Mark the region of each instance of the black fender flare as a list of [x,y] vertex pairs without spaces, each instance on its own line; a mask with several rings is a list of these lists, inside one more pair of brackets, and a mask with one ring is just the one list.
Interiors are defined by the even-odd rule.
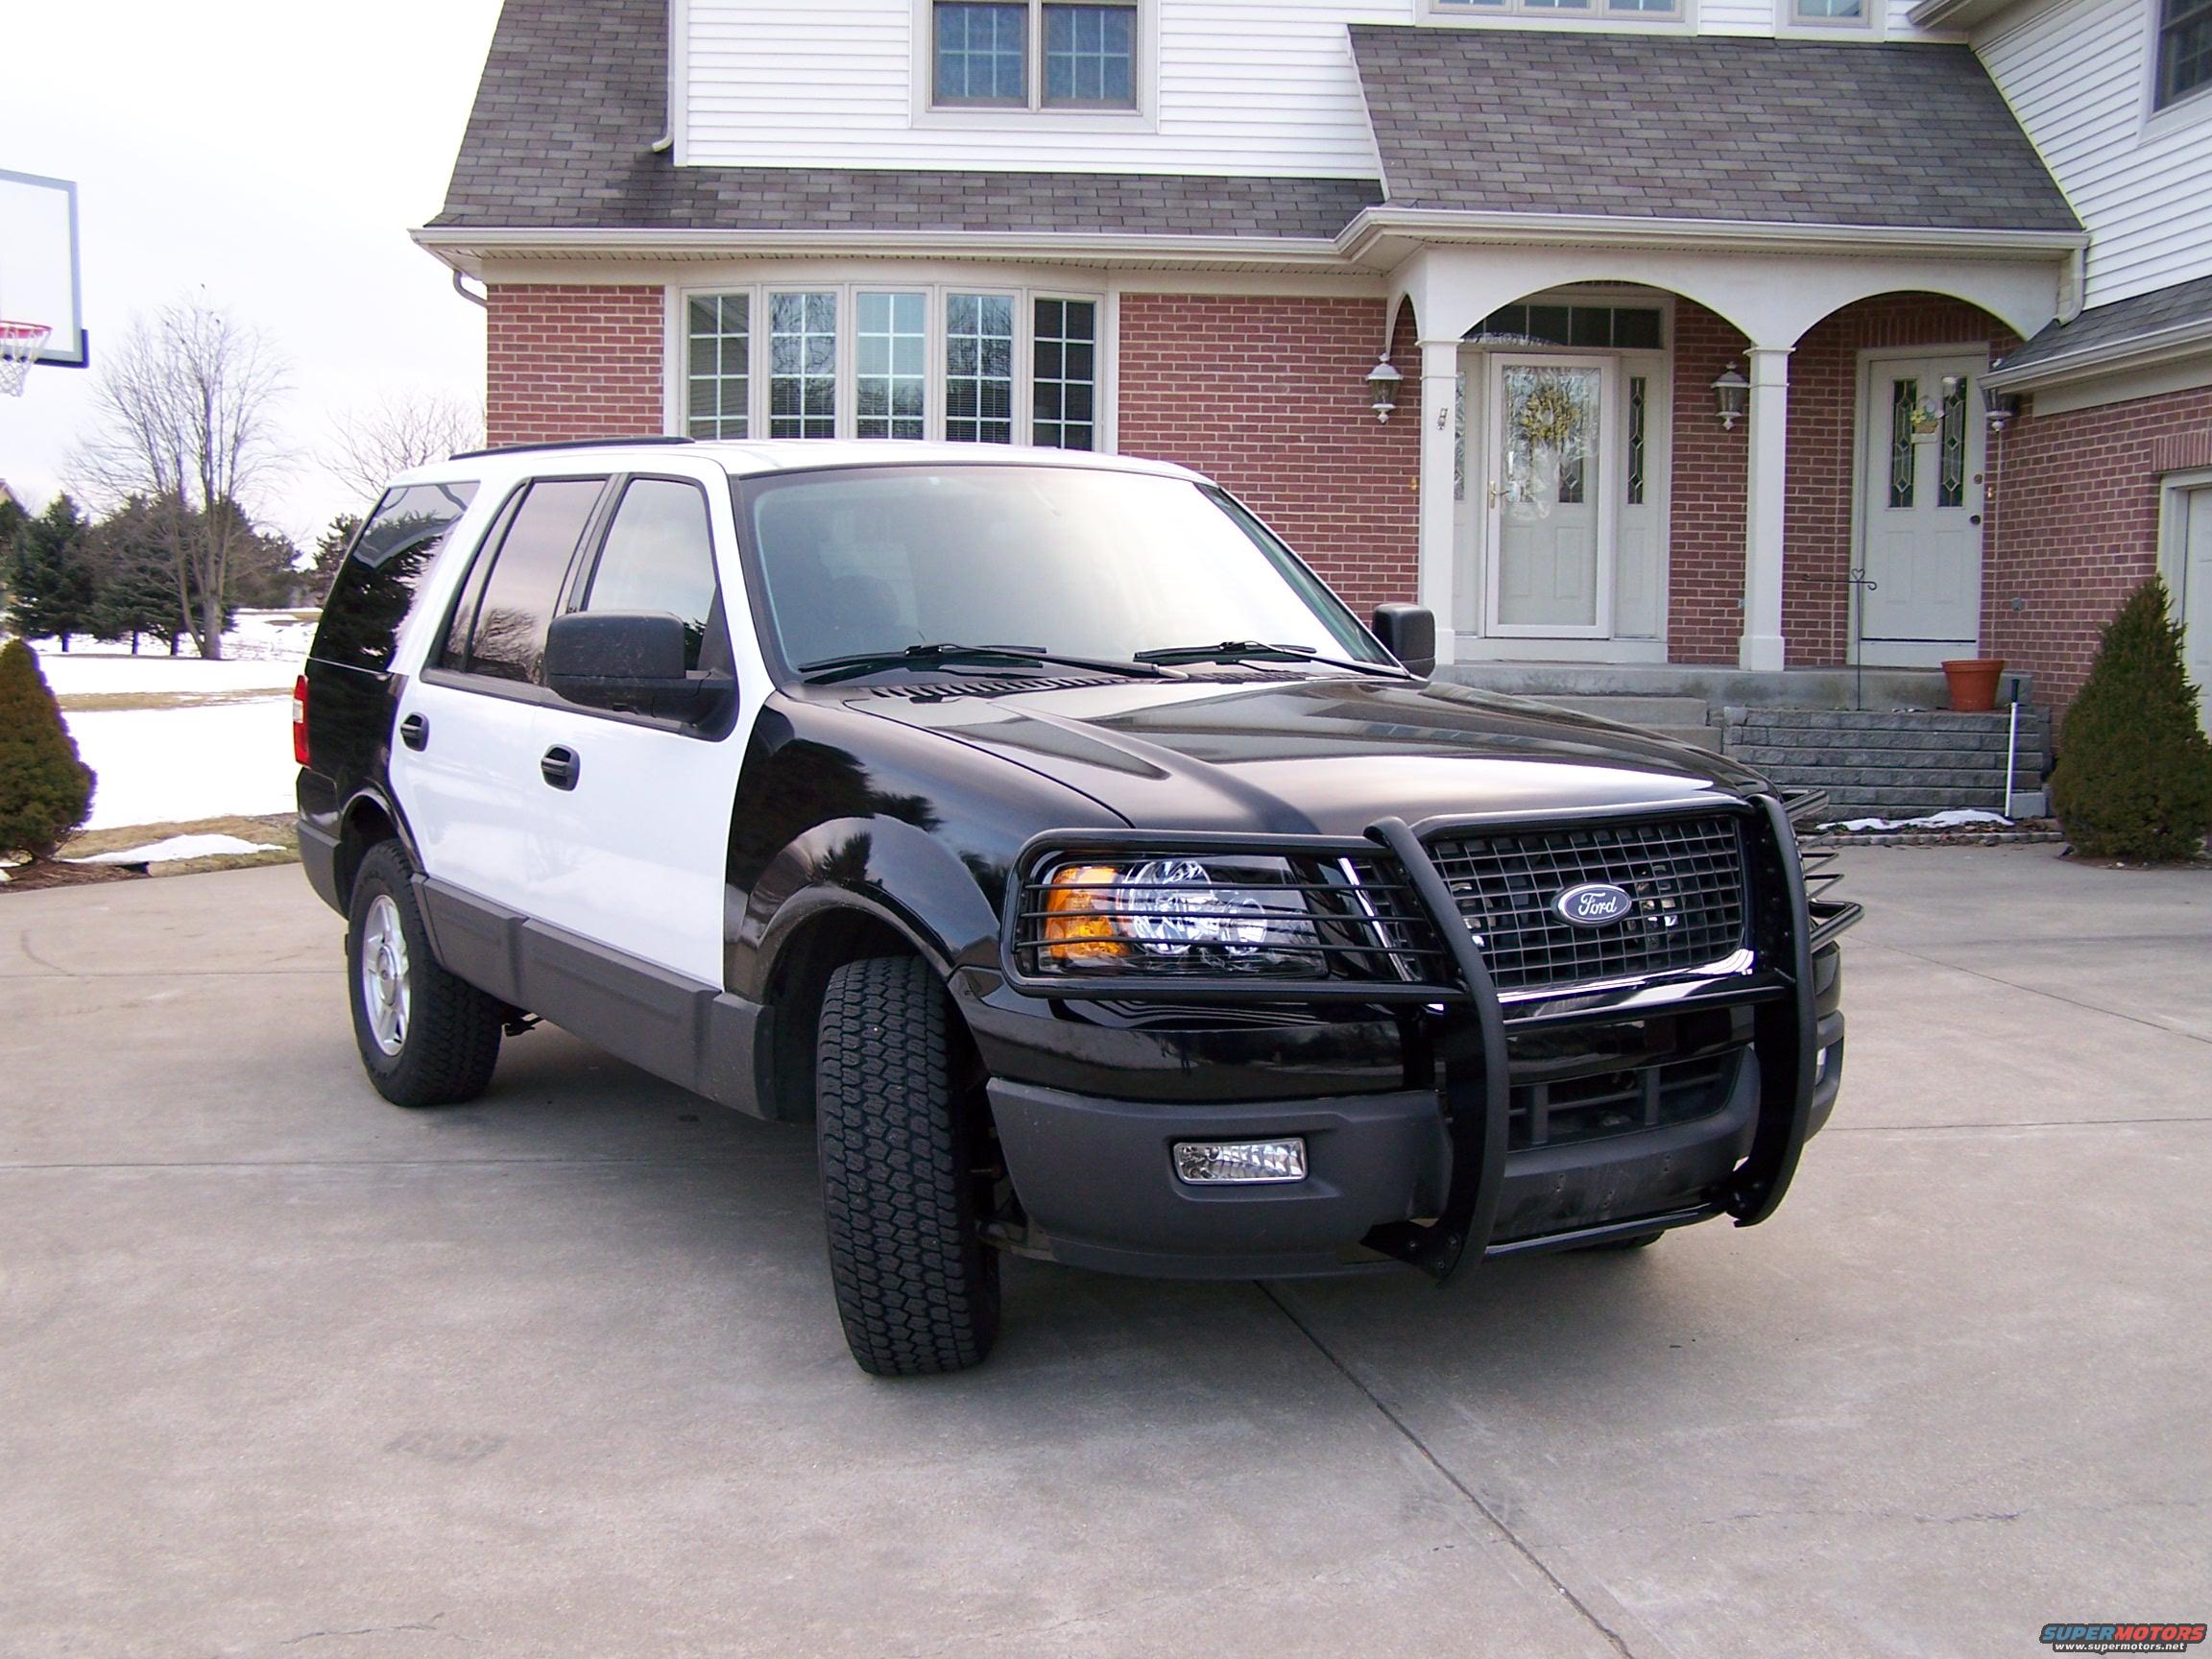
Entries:
[[759,1001],[776,976],[779,963],[794,937],[828,911],[863,914],[903,938],[959,996],[963,968],[998,968],[998,910],[976,875],[959,856],[929,832],[893,818],[828,819],[794,838],[770,860],[749,894],[732,893],[726,911],[726,977],[730,991]]

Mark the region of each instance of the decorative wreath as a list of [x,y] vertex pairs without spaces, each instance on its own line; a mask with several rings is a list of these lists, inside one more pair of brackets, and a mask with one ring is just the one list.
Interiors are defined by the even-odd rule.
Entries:
[[1562,449],[1580,433],[1584,418],[1581,403],[1561,380],[1548,379],[1539,383],[1520,404],[1516,424],[1522,437],[1531,445]]

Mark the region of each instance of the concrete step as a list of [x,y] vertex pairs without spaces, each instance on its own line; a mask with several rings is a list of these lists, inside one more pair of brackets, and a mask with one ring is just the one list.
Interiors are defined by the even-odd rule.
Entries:
[[1713,753],[1721,752],[1723,734],[1719,728],[1707,725],[1708,708],[1701,700],[1688,697],[1580,695],[1553,695],[1527,699],[1549,708],[1612,721]]
[[[1747,671],[1718,665],[1468,661],[1443,665],[1436,678],[1487,689],[1549,700],[1559,697],[1616,696],[1695,698],[1712,706],[1777,706],[1850,709],[1861,700],[1853,670],[1827,668]],[[1940,670],[1866,668],[1863,672],[1863,704],[1868,709],[1908,708],[1943,709],[1948,703],[1945,682]]]
[[1701,698],[1684,696],[1587,694],[1548,694],[1530,697],[1551,707],[1646,727],[1705,727],[1708,723],[1708,704]]

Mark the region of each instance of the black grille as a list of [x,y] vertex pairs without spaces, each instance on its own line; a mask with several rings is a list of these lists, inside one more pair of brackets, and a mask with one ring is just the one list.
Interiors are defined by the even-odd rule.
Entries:
[[[1499,991],[1550,989],[1693,968],[1728,956],[1744,943],[1745,914],[1743,840],[1738,819],[1717,816],[1645,823],[1444,838],[1429,848],[1479,944]],[[1562,892],[1585,883],[1605,883],[1626,890],[1632,904],[1623,920],[1599,927],[1571,925],[1553,906]]]
[[1510,1150],[1573,1143],[1704,1118],[1727,1105],[1741,1070],[1743,1050],[1549,1083],[1515,1084],[1512,1088],[1507,1144]]

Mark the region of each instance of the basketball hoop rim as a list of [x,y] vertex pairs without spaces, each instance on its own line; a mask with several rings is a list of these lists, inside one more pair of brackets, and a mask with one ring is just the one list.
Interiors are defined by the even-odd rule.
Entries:
[[38,360],[37,354],[52,332],[51,325],[33,323],[0,320],[0,396],[20,396],[29,371]]

